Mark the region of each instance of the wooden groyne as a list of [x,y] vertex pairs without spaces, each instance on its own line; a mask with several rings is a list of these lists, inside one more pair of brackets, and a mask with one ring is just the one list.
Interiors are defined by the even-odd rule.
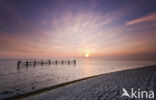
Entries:
[[52,64],[56,65],[60,64],[64,65],[65,64],[69,64],[67,65],[74,64],[75,65],[76,64],[76,60],[48,60],[44,61],[42,60],[38,61],[36,60],[32,61],[31,59],[31,61],[25,60],[27,61],[18,60],[17,65],[18,70],[20,67],[25,67],[34,66],[35,67],[37,65],[41,65],[42,66],[46,64],[51,65]]

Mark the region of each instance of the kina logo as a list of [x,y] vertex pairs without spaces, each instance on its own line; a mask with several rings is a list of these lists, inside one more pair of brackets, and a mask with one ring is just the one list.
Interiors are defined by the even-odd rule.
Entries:
[[147,98],[154,99],[154,91],[147,91],[139,89],[135,90],[132,88],[131,89],[131,90],[128,94],[128,92],[124,87],[122,90],[123,92],[121,96],[122,97],[135,98]]

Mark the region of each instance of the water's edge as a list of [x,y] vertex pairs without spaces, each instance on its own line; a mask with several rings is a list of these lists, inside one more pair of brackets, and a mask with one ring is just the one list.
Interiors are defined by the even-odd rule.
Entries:
[[147,67],[149,67],[156,66],[156,65],[152,65],[148,66],[145,66],[137,68],[130,69],[122,70],[119,71],[106,73],[98,75],[88,77],[80,79],[67,82],[52,86],[41,89],[36,90],[28,93],[23,94],[10,97],[2,99],[5,100],[17,100],[26,98],[32,96],[40,94],[48,91],[56,89],[62,87],[75,83],[85,80],[97,77],[110,74],[113,73],[127,71],[133,70],[140,69]]

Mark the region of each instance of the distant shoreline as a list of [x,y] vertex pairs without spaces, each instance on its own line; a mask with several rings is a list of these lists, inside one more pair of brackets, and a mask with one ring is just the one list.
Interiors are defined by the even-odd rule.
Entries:
[[99,77],[106,77],[111,75],[114,74],[118,73],[118,74],[123,73],[127,72],[126,73],[138,71],[147,70],[152,70],[150,71],[155,70],[156,70],[156,65],[151,65],[153,66],[147,66],[139,68],[125,70],[113,72],[102,74],[98,75],[85,78],[79,79],[80,80],[75,80],[73,81],[60,84],[49,87],[42,89],[31,92],[24,94],[18,95],[20,96],[15,96],[7,98],[4,100],[9,100],[22,99],[26,98],[40,94],[45,93],[49,91],[51,91],[61,88],[63,88],[69,85],[75,84],[79,83],[78,84],[82,82],[83,81],[85,81],[95,79]]

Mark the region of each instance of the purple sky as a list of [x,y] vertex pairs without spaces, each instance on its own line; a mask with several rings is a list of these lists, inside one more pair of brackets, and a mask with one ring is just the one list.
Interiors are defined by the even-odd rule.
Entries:
[[15,57],[71,57],[83,57],[85,53],[89,53],[91,57],[115,57],[120,58],[124,57],[129,58],[146,58],[151,59],[156,58],[156,0],[118,0],[116,3],[115,0],[0,0],[0,57],[10,58]]

